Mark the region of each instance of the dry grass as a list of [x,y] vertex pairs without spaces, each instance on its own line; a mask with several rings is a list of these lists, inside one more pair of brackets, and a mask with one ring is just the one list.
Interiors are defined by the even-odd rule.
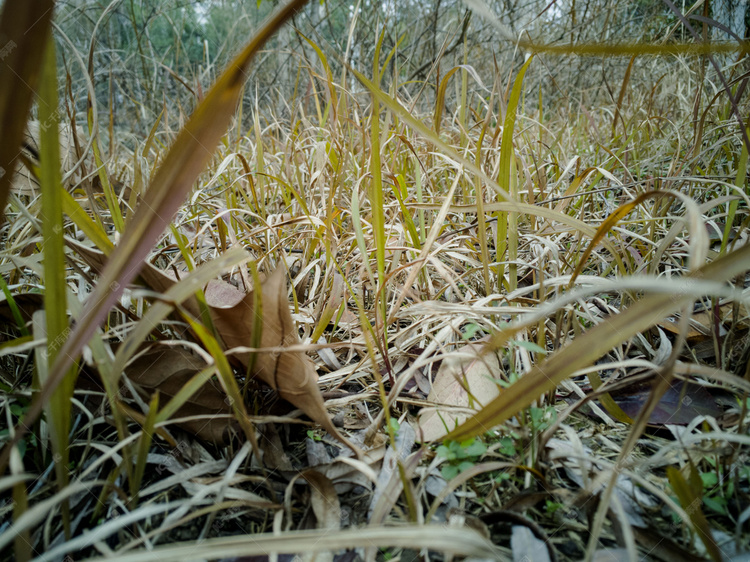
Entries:
[[[209,416],[194,407],[187,415],[206,424],[238,417],[251,423],[226,443],[212,445],[157,414],[168,398],[151,400],[119,386],[120,347],[131,335],[195,353],[205,360],[204,378],[217,381],[239,351],[221,352],[209,315],[167,314],[194,291],[181,283],[167,302],[143,283],[124,289],[85,350],[72,400],[66,464],[51,441],[50,413],[35,424],[12,452],[0,485],[0,548],[4,559],[114,556],[126,560],[186,560],[359,548],[358,555],[379,560],[458,555],[489,559],[511,558],[510,529],[530,529],[564,559],[591,557],[596,549],[621,548],[627,558],[684,559],[747,552],[750,486],[748,463],[748,238],[747,151],[732,111],[748,115],[747,95],[733,107],[722,95],[694,100],[696,91],[721,91],[716,74],[698,75],[689,56],[656,72],[637,66],[611,105],[588,106],[524,91],[517,72],[482,77],[460,69],[443,84],[458,93],[436,109],[409,84],[377,89],[387,52],[355,89],[334,79],[321,50],[297,88],[311,92],[288,101],[283,117],[255,106],[217,136],[217,150],[147,258],[155,267],[183,278],[219,278],[245,291],[276,268],[288,269],[290,306],[305,351],[315,364],[327,408],[336,425],[366,453],[359,460],[231,362],[244,406]],[[0,409],[8,442],[30,405],[48,361],[39,293],[47,290],[40,193],[28,182],[9,197],[0,263],[5,292]],[[94,233],[102,251],[129,243],[138,198],[172,159],[181,111],[167,104],[148,137],[114,145],[104,158],[106,181],[96,183],[92,153],[67,181],[66,190],[91,220],[72,217],[64,201],[64,239],[90,245]],[[434,405],[427,396],[441,365],[475,341],[498,358],[492,377],[501,390],[494,401],[476,395],[465,427],[448,427],[457,441],[420,445],[419,411]],[[82,308],[98,279],[90,259],[69,243],[63,282],[71,318],[87,318]],[[670,403],[658,402],[674,381],[696,382],[719,404],[674,425],[668,417],[646,431],[650,410],[691,408],[694,387]],[[542,55],[528,63],[531,75],[556,59]],[[641,380],[654,385],[630,398],[622,391]],[[745,85],[743,59],[725,74]],[[645,409],[624,412],[629,398]]]

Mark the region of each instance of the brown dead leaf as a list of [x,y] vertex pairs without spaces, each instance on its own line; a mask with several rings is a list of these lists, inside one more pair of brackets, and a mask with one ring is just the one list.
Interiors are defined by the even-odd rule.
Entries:
[[311,503],[317,522],[318,529],[331,531],[335,531],[340,528],[341,520],[341,510],[338,495],[331,480],[324,475],[313,469],[309,469],[300,475],[310,484],[311,499]]
[[[256,315],[260,314],[262,319],[262,332],[260,336],[260,348],[281,348],[300,344],[296,326],[290,314],[286,288],[286,276],[283,268],[279,268],[261,284],[261,311],[256,311],[254,291],[249,292],[238,304],[229,308],[210,307],[214,324],[229,350],[236,347],[249,346],[252,341]],[[253,362],[252,375],[259,378],[278,392],[280,396],[300,409],[335,437],[359,455],[360,451],[343,436],[330,420],[317,383],[318,376],[310,359],[301,351],[257,353],[254,362],[250,352],[236,354],[237,358],[247,367]]]
[[[24,322],[29,322],[35,312],[43,308],[43,295],[40,293],[21,293],[13,296],[13,300],[17,307]],[[4,296],[0,293],[0,321],[9,325],[15,325],[16,321],[11,308],[10,304]]]
[[431,391],[427,399],[435,404],[436,408],[425,408],[420,412],[419,421],[422,442],[428,442],[440,439],[471,415],[454,411],[451,407],[469,408],[477,411],[499,395],[499,388],[493,379],[498,379],[502,371],[495,353],[482,353],[483,344],[469,344],[456,353],[449,356],[443,360],[435,377]]
[[[164,398],[164,403],[175,396],[192,377],[207,366],[201,358],[184,348],[158,346],[137,357],[125,369],[126,375],[134,383],[144,399],[148,400],[157,390]],[[236,421],[228,417],[232,412],[225,393],[219,384],[209,380],[175,412],[174,417],[203,416],[209,415],[217,417],[182,422],[177,425],[203,439],[218,444],[226,443],[233,430],[238,431],[238,425]]]
[[[253,333],[257,313],[262,315],[262,331],[259,347],[268,348],[286,347],[300,344],[296,326],[289,311],[284,268],[279,268],[261,284],[261,310],[256,313],[254,303],[254,292],[244,293],[227,282],[216,280],[209,283],[204,292],[215,326],[227,349],[251,346],[254,339]],[[312,362],[302,351],[275,353],[258,353],[254,360],[251,375],[258,378],[279,392],[280,396],[301,410],[360,457],[361,451],[342,435],[330,420],[317,383],[318,377]],[[152,290],[165,293],[176,281],[174,275],[163,271],[146,262],[140,273],[141,278]],[[68,241],[94,271],[100,271],[106,261],[104,254],[96,250]],[[183,307],[196,316],[200,315],[196,298],[192,297],[183,302]],[[247,368],[251,362],[252,356],[250,352],[234,355]]]
[[[686,425],[699,415],[718,417],[724,412],[718,405],[715,398],[711,393],[711,389],[703,386],[683,381],[676,380],[668,388],[649,417],[648,425],[654,427],[660,427],[666,424]],[[635,419],[640,411],[646,403],[653,389],[651,382],[645,382],[640,384],[634,384],[623,389],[609,393],[617,404],[630,418]]]

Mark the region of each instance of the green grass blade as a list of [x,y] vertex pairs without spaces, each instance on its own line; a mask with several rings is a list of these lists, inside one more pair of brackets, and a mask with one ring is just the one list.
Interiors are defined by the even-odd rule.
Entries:
[[130,484],[131,501],[130,504],[132,510],[137,506],[139,493],[141,488],[141,484],[145,471],[148,453],[151,446],[158,411],[159,399],[159,393],[158,391],[153,394],[149,405],[149,409],[142,427],[142,432],[138,442],[137,453],[135,459],[135,466]]
[[26,326],[20,311],[12,295],[4,278],[0,275],[0,290],[2,290],[12,314],[17,326],[21,332],[23,336],[28,337],[30,334]]
[[[62,177],[60,167],[58,121],[57,74],[54,41],[49,37],[43,63],[39,94],[40,100],[39,109],[42,126],[40,136],[40,173],[42,197],[42,212],[41,216],[43,243],[45,292],[44,297],[48,364],[52,365],[57,357],[69,331],[66,300],[66,271],[63,232],[62,199]],[[62,489],[69,483],[68,466],[69,458],[68,439],[71,426],[71,403],[76,377],[76,367],[70,366],[66,370],[63,381],[52,395],[49,404],[49,423],[53,446],[58,487]],[[67,502],[62,505],[66,536],[70,535],[70,515]]]
[[172,311],[174,306],[181,303],[190,297],[212,279],[225,270],[250,259],[243,248],[235,248],[227,252],[218,258],[204,265],[177,282],[163,293],[162,300],[155,302],[144,315],[117,350],[113,365],[113,376],[117,379],[127,363],[136,352],[141,344],[158,324]]
[[98,132],[94,130],[93,109],[89,101],[88,119],[89,133],[93,136],[92,148],[98,176],[108,209],[109,209],[112,222],[117,232],[122,232],[124,228],[124,222],[118,200],[116,195],[109,180],[109,175],[105,164],[102,159],[99,141]]
[[[736,168],[737,172],[735,180],[735,184],[739,190],[747,189],[745,183],[746,182],[748,158],[748,147],[743,143],[741,151]],[[733,222],[736,215],[739,204],[739,200],[735,200],[729,203],[727,217],[724,230],[720,252],[721,256],[725,254],[730,237]],[[750,137],[750,128],[748,128],[748,134]]]
[[254,428],[247,414],[239,387],[228,361],[218,341],[200,324],[196,322],[185,313],[184,316],[206,349],[214,359],[216,371],[229,400],[235,416],[247,438],[253,446],[257,454],[259,451]]
[[[515,164],[513,138],[517,110],[522,89],[523,79],[533,59],[531,56],[521,68],[515,80],[507,106],[502,135],[498,184],[510,194],[511,200],[516,201],[518,197],[518,189],[516,175],[514,168]],[[504,222],[507,226],[505,233],[507,237],[508,263],[508,285],[509,291],[514,291],[517,287],[518,234],[517,230],[518,220],[518,212],[512,211],[506,214],[502,212],[498,214],[498,226],[501,227]],[[500,251],[500,246],[503,242],[502,228],[499,228],[499,244],[497,261],[502,261],[503,257]],[[502,282],[504,267],[500,264],[498,274],[499,282]],[[498,201],[503,202],[502,197],[498,197]]]
[[210,365],[193,376],[172,398],[158,413],[156,417],[156,423],[161,423],[166,421],[173,415],[197,392],[202,388],[205,383],[209,381],[212,376],[216,374],[216,365]]
[[93,220],[77,202],[69,192],[61,190],[62,201],[61,202],[63,211],[81,230],[85,235],[87,239],[92,241],[98,249],[108,256],[114,247],[113,243],[109,239],[106,233],[97,222]]

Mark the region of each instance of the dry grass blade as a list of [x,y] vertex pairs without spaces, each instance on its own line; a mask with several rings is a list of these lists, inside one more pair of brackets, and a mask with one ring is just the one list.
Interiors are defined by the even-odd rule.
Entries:
[[[314,553],[339,550],[344,548],[389,546],[418,549],[425,548],[432,551],[501,561],[508,560],[498,549],[474,530],[467,528],[451,528],[444,525],[425,525],[398,527],[369,527],[360,529],[289,532],[279,535],[264,534],[208,539],[198,544],[192,541],[185,544],[158,546],[152,550],[118,555],[118,562],[179,562],[187,559],[210,558],[223,558],[239,556],[264,556],[270,553]],[[102,562],[108,558],[91,559],[91,562]]]
[[[153,245],[181,204],[198,176],[212,157],[213,152],[236,110],[237,103],[242,92],[248,66],[256,53],[276,30],[281,27],[307,0],[292,0],[275,13],[264,25],[223,73],[181,131],[153,179],[141,204],[128,225],[121,242],[112,253],[94,293],[89,297],[83,315],[60,351],[57,360],[51,369],[51,376],[25,417],[22,427],[30,427],[66,372],[129,282],[136,276]],[[26,431],[20,429],[11,443],[6,445],[0,458],[0,467],[6,466],[10,449]]]

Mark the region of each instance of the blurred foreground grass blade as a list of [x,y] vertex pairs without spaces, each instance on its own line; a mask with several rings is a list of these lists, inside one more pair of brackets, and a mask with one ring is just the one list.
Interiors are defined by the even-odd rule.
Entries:
[[[151,550],[133,550],[116,554],[115,558],[108,556],[90,558],[91,562],[107,562],[115,559],[119,562],[165,562],[204,559],[237,558],[266,560],[269,553],[322,553],[363,546],[371,548],[388,547],[422,549],[502,562],[510,560],[501,550],[477,531],[469,527],[451,527],[444,524],[426,524],[422,525],[376,526],[338,530],[324,529],[300,531],[287,531],[281,534],[265,533],[252,533],[206,539],[201,541],[194,540],[155,545]],[[67,551],[57,550],[58,558]],[[301,556],[289,556],[289,559],[301,559]]]
[[10,446],[14,445],[38,416],[43,406],[62,379],[65,372],[73,363],[130,281],[137,275],[153,246],[186,197],[196,179],[213,156],[214,151],[235,113],[252,58],[277,29],[305,4],[307,0],[291,0],[269,18],[222,74],[182,129],[155,175],[142,201],[122,236],[120,244],[113,251],[94,292],[89,297],[81,317],[60,351],[50,371],[50,378],[44,386],[37,400],[29,409],[14,439],[3,450],[0,460],[0,472],[7,465]]
[[603,57],[624,56],[637,56],[641,55],[656,56],[690,55],[697,56],[713,54],[721,54],[746,53],[750,48],[747,41],[740,44],[735,42],[717,43],[675,43],[665,44],[643,43],[601,43],[593,42],[589,43],[556,45],[535,43],[528,41],[522,40],[517,43],[519,47],[535,53],[543,53],[559,55],[570,55]]
[[[590,365],[614,346],[643,331],[700,296],[689,291],[687,285],[682,293],[659,294],[647,296],[627,309],[576,338],[567,346],[536,365],[466,422],[447,435],[446,439],[461,441],[480,435],[510,418],[528,406],[546,392],[552,390],[565,379],[578,370]],[[686,285],[694,279],[724,282],[750,269],[750,246],[746,246],[724,256],[684,277]],[[493,337],[489,346],[495,349],[503,345],[509,336],[501,332]]]
[[27,0],[23,2],[5,2],[0,21],[0,58],[3,62],[0,66],[0,130],[3,134],[0,138],[0,221],[2,220],[16,165],[15,161],[23,140],[28,114],[39,83],[40,69],[46,42],[48,38],[54,4],[52,0]]
[[[44,299],[47,346],[47,365],[53,365],[69,332],[67,313],[66,288],[66,271],[63,232],[62,199],[62,176],[60,168],[60,149],[58,127],[58,108],[55,45],[50,32],[43,61],[39,95],[40,139],[40,172],[42,201],[40,221],[42,225],[44,266]],[[68,439],[71,426],[71,400],[74,391],[77,369],[70,361],[62,373],[62,382],[50,396],[47,419],[52,439],[58,488],[63,489],[68,483],[69,444]],[[67,500],[62,505],[62,514],[66,537],[70,537],[70,515]],[[47,382],[40,378],[40,382],[43,386]]]

